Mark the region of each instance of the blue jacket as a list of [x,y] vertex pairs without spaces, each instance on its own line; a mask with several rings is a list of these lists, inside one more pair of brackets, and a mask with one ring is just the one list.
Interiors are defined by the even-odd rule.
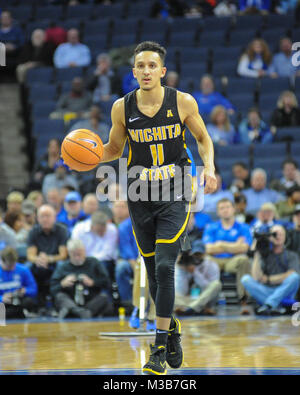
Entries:
[[221,93],[217,92],[212,92],[211,94],[205,95],[200,92],[202,91],[196,91],[192,94],[197,102],[200,114],[210,114],[212,110],[216,105],[220,105],[224,106],[227,110],[229,109],[233,109],[234,111],[234,106],[231,104],[229,100],[224,97]]
[[4,293],[12,292],[18,289],[25,288],[26,292],[25,291],[25,296],[34,297],[37,295],[37,285],[33,276],[30,270],[25,266],[21,264],[17,263],[14,270],[10,271],[4,271],[0,265],[0,302],[2,302],[2,297]]
[[138,249],[133,233],[131,220],[132,219],[128,218],[122,222],[119,226],[118,231],[119,229],[119,253],[121,258],[127,260],[131,260],[129,259],[136,260],[138,257],[139,253]]
[[11,43],[15,45],[16,47],[16,49],[18,49],[22,47],[24,43],[24,37],[21,29],[17,26],[13,26],[8,32],[4,32],[0,30],[0,42],[7,43]]

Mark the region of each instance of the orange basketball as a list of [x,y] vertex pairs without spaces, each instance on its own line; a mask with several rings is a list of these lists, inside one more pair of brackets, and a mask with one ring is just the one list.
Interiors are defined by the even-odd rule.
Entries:
[[81,172],[90,170],[97,166],[100,162],[102,158],[103,154],[103,143],[99,136],[93,132],[87,129],[79,129],[71,132],[65,137],[62,143],[61,150],[61,155],[65,163],[72,169]]

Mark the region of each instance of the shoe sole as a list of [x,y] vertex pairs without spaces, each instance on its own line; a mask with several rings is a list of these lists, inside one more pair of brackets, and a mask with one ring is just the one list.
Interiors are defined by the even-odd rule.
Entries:
[[165,375],[167,374],[167,370],[166,368],[164,372],[158,372],[148,368],[143,368],[142,371],[145,375]]

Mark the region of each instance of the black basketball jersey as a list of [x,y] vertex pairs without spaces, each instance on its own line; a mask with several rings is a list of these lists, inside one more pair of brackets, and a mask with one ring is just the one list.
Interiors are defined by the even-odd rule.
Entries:
[[[164,97],[162,105],[158,112],[152,117],[145,115],[138,109],[136,97],[136,93],[137,89],[129,93],[124,97],[125,105],[125,112],[126,128],[128,136],[129,151],[128,158],[128,171],[134,166],[140,166],[143,168],[140,174],[140,179],[144,181],[161,181],[174,178],[175,166],[183,167],[189,165],[190,161],[187,154],[185,140],[184,141],[185,128],[180,119],[177,104],[177,90],[164,86]],[[133,180],[128,177],[129,184]]]

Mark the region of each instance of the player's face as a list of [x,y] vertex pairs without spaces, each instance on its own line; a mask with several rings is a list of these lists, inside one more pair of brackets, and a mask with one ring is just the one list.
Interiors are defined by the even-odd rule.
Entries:
[[145,51],[136,55],[133,71],[134,76],[137,80],[141,89],[146,90],[150,90],[157,86],[160,82],[161,78],[165,77],[166,69],[163,65],[160,57],[158,53],[150,51]]

